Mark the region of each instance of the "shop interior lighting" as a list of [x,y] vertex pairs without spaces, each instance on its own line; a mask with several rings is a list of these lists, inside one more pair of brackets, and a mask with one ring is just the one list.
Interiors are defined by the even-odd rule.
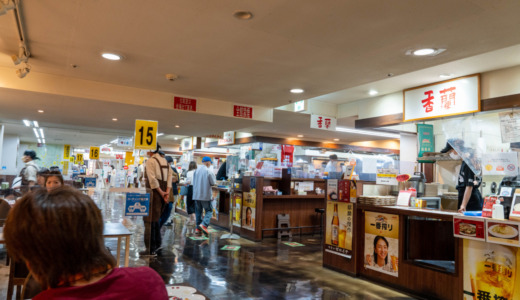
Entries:
[[38,110],[38,113],[44,113],[44,110]]
[[28,120],[23,120],[23,124],[24,122],[25,126],[30,127],[31,126],[31,122]]
[[442,74],[438,77],[443,78],[450,78],[454,76],[454,74]]
[[370,90],[369,93],[370,96],[374,96],[378,94],[378,91],[374,90]]
[[178,140],[178,137],[174,137],[174,140]]
[[112,121],[118,121],[118,119],[116,118],[112,118]]
[[10,0],[4,1],[5,0],[0,0],[0,16],[5,14],[10,10],[14,9],[15,7],[15,5],[14,0]]
[[117,143],[118,139],[113,139],[115,140],[110,141],[110,144],[114,144]]
[[290,92],[294,94],[299,94],[304,92],[304,90],[299,88],[293,88],[295,89],[291,89]]
[[41,139],[38,138],[37,140],[40,145],[42,143]]
[[45,138],[44,133],[42,128],[39,129],[41,138],[44,139]]
[[33,128],[34,133],[37,139],[40,139],[40,137],[37,129],[35,128]]
[[165,134],[163,133],[159,133],[158,132],[157,137],[162,136]]
[[234,17],[240,20],[248,20],[252,19],[253,15],[251,12],[247,11],[235,11],[233,14]]
[[364,130],[360,130],[352,128],[342,127],[336,127],[336,131],[349,133],[374,136],[386,137],[394,139],[396,139],[400,138],[400,135],[391,133],[372,131]]
[[102,57],[108,60],[111,60],[116,61],[121,60],[122,57],[120,55],[112,53],[102,53]]
[[33,121],[34,127],[38,128],[39,126],[38,122],[37,121]]
[[44,145],[46,142],[44,137],[42,141]]
[[336,141],[339,141],[341,139],[336,138],[332,140]]
[[175,128],[180,128],[180,125],[175,125]]
[[297,135],[298,138],[300,138],[304,137],[304,135]]
[[406,51],[405,55],[422,56],[435,56],[445,51],[446,51],[446,49],[438,48],[425,48],[421,49],[411,50]]

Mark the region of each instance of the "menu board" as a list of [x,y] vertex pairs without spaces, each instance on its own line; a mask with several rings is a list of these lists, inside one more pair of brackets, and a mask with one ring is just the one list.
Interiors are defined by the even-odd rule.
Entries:
[[456,237],[475,240],[486,241],[486,232],[485,234],[486,226],[486,220],[482,218],[478,218],[462,216],[454,216],[453,220],[453,224],[454,236]]
[[502,244],[511,246],[520,247],[519,233],[520,229],[520,225],[518,222],[494,220],[495,219],[488,219],[486,222],[486,239],[488,243]]

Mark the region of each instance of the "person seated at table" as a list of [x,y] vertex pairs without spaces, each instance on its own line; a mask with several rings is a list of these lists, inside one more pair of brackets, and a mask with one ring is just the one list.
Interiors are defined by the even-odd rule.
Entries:
[[163,279],[150,267],[126,268],[117,268],[115,259],[105,247],[103,236],[103,221],[100,210],[91,198],[70,187],[60,187],[47,192],[43,189],[27,194],[18,201],[9,214],[4,230],[4,236],[8,252],[15,260],[24,262],[35,279],[41,284],[43,291],[34,297],[33,300],[55,299],[169,299]]
[[45,188],[50,192],[51,190],[55,189],[64,185],[64,182],[63,177],[60,171],[51,171],[53,172],[49,172],[46,176],[45,184]]

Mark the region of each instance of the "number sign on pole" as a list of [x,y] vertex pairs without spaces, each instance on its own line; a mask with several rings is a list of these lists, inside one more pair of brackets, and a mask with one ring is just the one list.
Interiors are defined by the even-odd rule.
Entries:
[[90,154],[89,156],[91,160],[95,160],[99,159],[100,148],[98,147],[90,147]]
[[146,149],[155,150],[157,146],[157,137],[158,121],[136,120],[135,132],[134,141],[134,149]]

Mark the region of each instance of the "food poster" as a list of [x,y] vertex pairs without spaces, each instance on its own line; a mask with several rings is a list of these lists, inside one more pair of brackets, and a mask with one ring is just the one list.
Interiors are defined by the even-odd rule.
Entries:
[[493,243],[513,246],[520,247],[519,235],[520,225],[518,222],[504,221],[488,219],[486,222],[486,232],[487,236],[486,238],[488,243]]
[[463,300],[492,300],[496,299],[505,300],[520,300],[520,277],[517,275],[520,270],[520,253],[519,248],[471,240],[463,240]]
[[486,228],[486,219],[480,218],[458,216],[453,218],[453,224],[454,236],[456,237],[470,239],[484,241],[486,240],[486,236],[485,232]]
[[364,262],[365,268],[377,271],[392,276],[398,277],[398,264],[399,242],[399,215],[387,214],[365,211],[365,239]]
[[233,208],[232,206],[233,212],[232,211],[233,224],[234,226],[241,227],[241,215],[242,197],[242,193],[234,193],[233,200]]
[[251,189],[251,192],[247,193],[244,193],[243,205],[242,216],[242,228],[250,230],[255,231],[256,209],[256,193],[255,189]]
[[332,201],[327,201],[326,221],[325,247],[325,251],[351,259],[352,255],[353,225],[353,212],[354,214],[353,204],[344,202]]
[[337,201],[338,199],[338,180],[336,179],[331,179],[327,180],[327,200],[330,201]]
[[218,220],[218,210],[220,198],[220,192],[219,190],[214,188],[213,190],[212,188],[212,198],[211,202],[213,210],[212,214],[212,218]]

